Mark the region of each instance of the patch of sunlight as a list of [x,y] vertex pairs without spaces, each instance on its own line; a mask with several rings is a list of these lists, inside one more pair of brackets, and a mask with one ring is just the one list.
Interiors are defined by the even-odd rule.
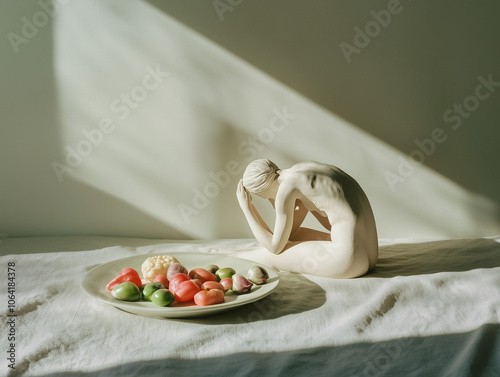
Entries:
[[[252,237],[235,197],[236,186],[246,165],[254,158],[270,158],[283,168],[302,160],[314,160],[337,165],[357,179],[366,192],[373,206],[381,237],[462,237],[479,233],[498,233],[497,205],[483,198],[478,198],[424,166],[413,166],[412,172],[394,186],[388,183],[387,172],[397,172],[406,156],[351,124],[329,112],[143,1],[119,2],[86,1],[67,3],[55,21],[55,70],[61,115],[62,150],[67,159],[59,162],[69,168],[60,170],[59,179],[75,179],[115,197],[149,215],[195,238],[223,238]],[[264,215],[272,219],[271,206],[265,206]]]

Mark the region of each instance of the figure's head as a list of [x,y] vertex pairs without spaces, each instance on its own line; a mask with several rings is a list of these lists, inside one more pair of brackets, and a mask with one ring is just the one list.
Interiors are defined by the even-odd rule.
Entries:
[[261,196],[278,178],[280,170],[276,164],[269,160],[265,159],[259,159],[251,162],[247,167],[243,175],[243,185],[248,191],[259,196]]

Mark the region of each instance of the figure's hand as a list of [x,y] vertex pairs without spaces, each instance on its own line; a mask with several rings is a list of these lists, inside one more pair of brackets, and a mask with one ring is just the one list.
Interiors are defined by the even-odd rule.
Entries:
[[252,199],[250,194],[247,190],[243,185],[243,180],[240,180],[238,184],[236,194],[240,207],[244,210],[250,208],[251,203]]

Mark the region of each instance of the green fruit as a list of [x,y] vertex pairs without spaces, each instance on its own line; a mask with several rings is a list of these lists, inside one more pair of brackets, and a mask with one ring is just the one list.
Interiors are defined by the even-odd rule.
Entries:
[[152,295],[156,290],[165,288],[163,284],[159,282],[153,282],[144,286],[143,292],[143,299],[149,301],[151,301],[151,297]]
[[216,271],[215,275],[216,275],[219,281],[223,279],[224,278],[232,278],[232,277],[236,272],[233,268],[229,267],[225,267]]
[[167,289],[162,288],[162,289],[155,290],[151,296],[151,301],[155,304],[163,307],[171,305],[175,300],[174,294],[170,291]]
[[111,293],[113,297],[119,300],[130,301],[138,301],[141,297],[141,293],[139,288],[134,283],[130,282],[125,282],[115,286],[112,290]]

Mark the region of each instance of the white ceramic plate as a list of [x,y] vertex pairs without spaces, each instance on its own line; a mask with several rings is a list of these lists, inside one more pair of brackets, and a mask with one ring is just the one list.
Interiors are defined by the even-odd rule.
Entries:
[[[160,307],[151,302],[141,301],[133,302],[121,301],[112,297],[110,292],[106,290],[106,284],[119,274],[122,269],[129,267],[133,268],[141,274],[141,265],[147,258],[157,254],[144,254],[116,260],[99,266],[87,272],[81,283],[82,290],[88,295],[100,301],[114,306],[128,312],[149,317],[186,318],[210,315],[229,310],[262,299],[274,291],[279,283],[279,275],[270,267],[260,264],[259,265],[265,268],[269,274],[269,280],[264,285],[254,285],[249,293],[238,295],[230,291],[225,294],[225,303],[202,307],[196,306],[193,302],[180,304],[175,303],[168,307]],[[168,255],[174,256],[189,270],[198,267],[204,267],[211,264],[215,264],[221,268],[226,267],[232,267],[240,274],[246,277],[249,268],[257,264],[256,262],[229,256],[218,254],[194,252],[169,252]]]

